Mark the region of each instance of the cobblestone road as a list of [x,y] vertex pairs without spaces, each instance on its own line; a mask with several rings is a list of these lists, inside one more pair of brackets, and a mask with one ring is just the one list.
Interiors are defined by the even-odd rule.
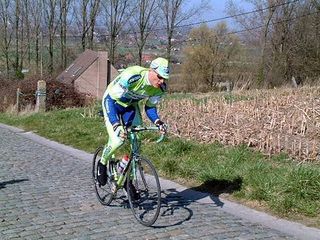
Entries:
[[131,210],[122,206],[120,202],[115,202],[113,206],[107,207],[100,205],[94,194],[91,178],[91,158],[86,161],[67,154],[62,151],[40,144],[25,137],[23,133],[16,133],[0,127],[0,239],[39,239],[43,238],[50,239],[294,239],[293,237],[234,216],[223,211],[213,203],[208,204],[202,203],[186,198],[179,197],[174,189],[164,189],[163,198],[163,205],[160,216],[154,227],[145,227],[137,223],[132,215]]

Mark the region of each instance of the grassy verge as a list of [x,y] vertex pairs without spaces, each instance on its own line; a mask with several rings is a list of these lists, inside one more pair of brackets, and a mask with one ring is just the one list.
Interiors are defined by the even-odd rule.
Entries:
[[[244,146],[234,147],[226,147],[219,144],[201,144],[172,137],[160,144],[156,144],[149,140],[155,136],[146,135],[143,147],[143,153],[155,162],[161,176],[180,181],[199,190],[212,192],[241,202],[270,212],[276,215],[303,222],[308,225],[320,227],[320,164],[311,163],[298,164],[289,159],[284,154],[271,158],[267,158],[261,154],[253,151]],[[40,135],[88,152],[93,152],[97,146],[106,143],[106,130],[100,117],[84,117],[87,109],[69,109],[67,110],[58,110],[45,113],[20,116],[0,114],[0,122],[33,131]],[[120,151],[127,151],[126,147]]]

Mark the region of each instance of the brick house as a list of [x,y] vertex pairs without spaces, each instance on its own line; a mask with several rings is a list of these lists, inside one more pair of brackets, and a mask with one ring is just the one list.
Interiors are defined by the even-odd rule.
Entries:
[[152,54],[142,54],[142,62],[150,64],[152,60],[154,60],[156,57],[156,55]]
[[79,57],[64,71],[56,78],[56,80],[65,84],[73,85],[76,91],[95,97],[98,99],[102,99],[105,90],[107,85],[111,81],[119,74],[117,70],[112,66],[108,58],[107,52],[103,51],[97,51],[87,50],[78,56]]

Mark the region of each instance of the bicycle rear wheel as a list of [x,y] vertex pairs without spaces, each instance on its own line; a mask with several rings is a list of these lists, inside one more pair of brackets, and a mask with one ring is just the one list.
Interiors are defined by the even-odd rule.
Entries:
[[95,192],[98,199],[101,204],[106,205],[110,205],[114,197],[112,189],[114,188],[115,184],[112,178],[112,169],[115,165],[115,163],[113,159],[108,160],[107,171],[107,181],[106,185],[103,186],[99,183],[98,178],[98,163],[101,159],[101,156],[103,151],[103,147],[99,147],[96,151],[93,158],[92,173],[92,177],[93,179]]
[[[161,189],[159,179],[156,171],[150,160],[144,158],[140,158],[136,163],[136,174],[134,174],[132,168],[133,164],[130,165],[129,173],[127,175],[127,180],[128,198],[130,206],[135,217],[140,223],[146,226],[151,226],[157,219],[159,215],[161,204]],[[135,177],[131,176],[135,175]],[[136,193],[133,192],[136,191]]]

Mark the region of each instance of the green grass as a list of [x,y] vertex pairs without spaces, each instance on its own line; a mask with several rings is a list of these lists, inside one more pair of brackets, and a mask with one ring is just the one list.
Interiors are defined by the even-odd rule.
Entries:
[[[231,198],[249,204],[253,202],[261,206],[266,210],[276,215],[302,221],[312,226],[320,227],[320,165],[316,163],[308,163],[298,164],[284,155],[280,155],[269,158],[244,146],[232,147],[226,147],[218,143],[210,144],[203,144],[171,137],[159,145],[151,141],[157,138],[153,134],[149,133],[142,136],[149,141],[143,141],[142,153],[152,159],[161,175],[168,178],[182,181],[198,190],[209,191],[218,194],[230,194]],[[31,130],[42,136],[92,153],[96,147],[106,142],[107,138],[106,131],[102,119],[98,117],[81,117],[87,109],[69,109],[65,110],[57,110],[41,114],[35,114],[19,116],[0,113],[0,122],[19,127],[27,130]],[[118,152],[128,151],[128,145]]]
[[15,126],[22,128],[26,130],[31,130],[40,135],[57,141],[89,152],[96,148],[98,144],[103,144],[107,138],[107,133],[102,120],[100,117],[92,118],[85,118],[80,115],[84,113],[84,109],[69,109],[67,110],[56,110],[44,113],[43,114],[39,113],[28,115],[19,116],[0,114],[0,122],[6,123]]

